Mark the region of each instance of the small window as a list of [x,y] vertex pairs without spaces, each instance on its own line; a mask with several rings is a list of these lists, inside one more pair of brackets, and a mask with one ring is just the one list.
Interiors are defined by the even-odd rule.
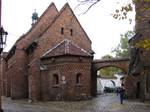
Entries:
[[54,85],[58,85],[59,83],[59,78],[57,74],[54,74],[53,77],[53,83]]
[[61,34],[64,34],[64,28],[61,28]]
[[76,76],[76,84],[80,84],[81,82],[81,74],[79,72]]
[[37,47],[38,46],[37,42],[34,42],[32,43],[27,47],[26,52],[28,54],[33,53],[33,52]]
[[70,29],[70,35],[73,36],[73,29]]

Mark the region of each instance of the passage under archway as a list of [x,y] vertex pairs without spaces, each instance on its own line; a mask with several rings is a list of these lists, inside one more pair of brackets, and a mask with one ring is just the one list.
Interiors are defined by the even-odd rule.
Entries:
[[122,81],[121,78],[124,77],[125,73],[125,71],[120,68],[112,66],[108,66],[100,68],[97,72],[97,93],[102,93],[104,90],[104,88],[108,88],[116,90],[115,89],[120,86],[121,86]]
[[122,75],[123,74],[127,74],[125,73],[127,72],[122,69],[118,67],[112,66],[103,66],[105,67],[101,67],[97,72],[97,76],[100,77],[111,78],[115,78],[116,77],[115,74]]
[[[92,87],[91,85],[91,90],[92,96],[96,96],[98,89],[97,90],[98,86],[98,82],[102,83],[100,82],[102,81],[98,81],[98,79],[100,76],[101,75],[97,76],[97,71],[98,73],[100,69],[107,67],[116,67],[121,69],[123,71],[121,72],[127,74],[129,65],[129,58],[113,58],[111,59],[95,59],[92,64],[93,65],[92,68],[92,72],[91,79],[92,77],[91,81],[92,79],[91,83]],[[100,85],[102,85],[101,83]]]

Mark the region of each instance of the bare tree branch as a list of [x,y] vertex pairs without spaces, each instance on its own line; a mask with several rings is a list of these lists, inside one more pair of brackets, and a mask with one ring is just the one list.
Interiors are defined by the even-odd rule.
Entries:
[[[80,3],[73,9],[76,10],[78,7],[82,5],[89,4],[89,3],[94,3],[92,2],[93,0],[77,0]],[[94,0],[95,1],[95,0]],[[97,1],[97,0],[96,1]]]
[[76,0],[80,3],[73,9],[76,10],[79,6],[87,4],[90,4],[90,6],[86,9],[87,10],[82,13],[78,15],[81,15],[87,13],[92,7],[100,1],[101,0]]
[[96,1],[90,5],[86,11],[81,14],[83,14],[87,13],[92,7],[100,1],[101,0],[98,0]]
[[[84,5],[88,2],[82,2],[84,1],[81,2],[80,0],[80,3],[73,9],[76,10],[79,6]],[[79,1],[79,0],[78,0],[78,1]]]

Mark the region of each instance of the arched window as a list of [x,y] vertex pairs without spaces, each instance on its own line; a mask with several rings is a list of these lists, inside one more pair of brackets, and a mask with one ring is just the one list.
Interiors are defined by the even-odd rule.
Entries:
[[81,82],[81,75],[82,77],[81,73],[78,73],[76,76],[76,84],[80,84]]
[[54,74],[53,77],[53,84],[55,85],[59,84],[59,78],[57,74]]

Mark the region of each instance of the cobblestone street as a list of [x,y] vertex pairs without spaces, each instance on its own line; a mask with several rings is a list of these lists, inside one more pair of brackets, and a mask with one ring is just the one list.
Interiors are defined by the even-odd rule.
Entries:
[[30,103],[26,100],[12,100],[8,98],[3,98],[2,107],[4,111],[5,112],[150,112],[150,103],[144,103],[137,101],[129,100],[125,100],[123,105],[120,104],[119,100],[119,96],[118,96],[115,94],[103,94],[105,95],[100,95],[100,96],[91,100],[85,101],[67,102],[60,101],[50,102],[46,102]]

